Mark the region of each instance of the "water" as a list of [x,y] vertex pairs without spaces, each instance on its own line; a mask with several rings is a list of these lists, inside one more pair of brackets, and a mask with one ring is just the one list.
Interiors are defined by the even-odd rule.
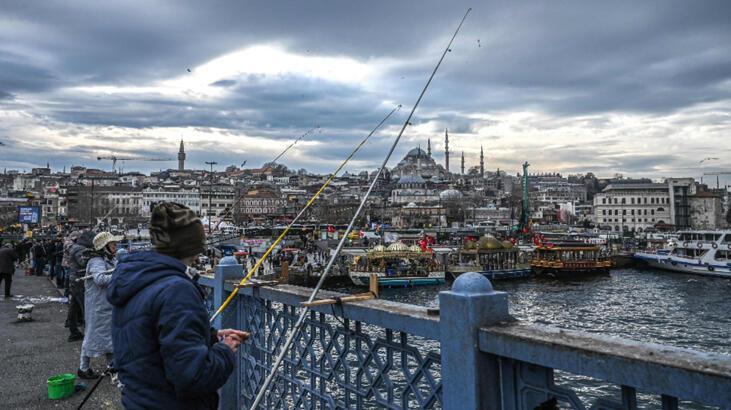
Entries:
[[[608,275],[591,277],[579,280],[535,279],[515,281],[498,281],[493,283],[494,289],[509,293],[510,313],[522,321],[631,339],[709,352],[731,354],[731,280],[674,273],[654,270],[618,269]],[[620,400],[620,387],[587,377],[556,371],[556,383],[575,391],[586,405],[600,397]],[[449,288],[444,286],[439,288],[385,289],[381,291],[381,298],[390,300],[427,306],[438,306],[438,292]],[[639,393],[638,402],[642,408],[661,408],[658,396]],[[681,408],[705,409],[706,407],[682,401]]]
[[[641,341],[658,343],[704,351],[731,354],[731,280],[651,270],[620,269],[612,271],[610,275],[596,276],[579,280],[535,279],[515,281],[497,281],[493,284],[495,289],[509,293],[511,314],[523,321],[626,338]],[[383,289],[380,298],[427,306],[436,306],[439,292],[448,286],[405,289]]]

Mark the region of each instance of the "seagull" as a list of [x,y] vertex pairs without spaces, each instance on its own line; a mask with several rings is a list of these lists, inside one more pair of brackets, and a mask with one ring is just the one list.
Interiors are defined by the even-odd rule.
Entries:
[[699,164],[705,163],[703,162],[707,161],[714,160],[719,160],[719,158],[713,157],[707,157],[698,162],[700,163]]
[[480,40],[481,39],[477,39],[478,48],[479,47],[481,47]]
[[246,165],[247,161],[246,159],[241,165],[242,168]]
[[187,68],[187,72],[191,73],[192,72],[190,68]]

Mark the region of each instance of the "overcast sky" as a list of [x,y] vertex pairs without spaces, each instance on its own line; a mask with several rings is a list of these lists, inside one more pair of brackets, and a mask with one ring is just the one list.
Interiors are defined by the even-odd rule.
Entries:
[[[531,171],[592,172],[604,177],[617,173],[634,176],[698,176],[705,171],[731,170],[731,1],[512,1],[463,3],[452,1],[149,1],[51,1],[3,0],[0,4],[0,143],[0,168],[21,169],[49,164],[55,169],[77,165],[110,168],[112,164],[95,160],[100,155],[175,158],[180,138],[185,139],[189,167],[202,168],[205,161],[260,167],[294,139],[317,124],[322,128],[281,159],[287,166],[325,172],[330,170],[398,103],[405,107],[353,162],[349,170],[372,169],[380,162],[467,6],[472,12],[415,115],[391,164],[395,164],[408,149],[431,142],[434,158],[443,164],[444,128],[449,128],[453,172],[459,165],[458,155],[464,150],[468,167],[478,163],[480,146],[484,146],[488,168],[517,172],[524,161],[532,163]],[[124,169],[145,171],[175,167],[175,163],[128,161]]]

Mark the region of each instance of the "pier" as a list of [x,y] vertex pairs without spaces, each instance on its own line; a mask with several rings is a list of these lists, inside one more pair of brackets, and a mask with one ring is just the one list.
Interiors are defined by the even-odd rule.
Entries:
[[[731,356],[709,353],[521,322],[510,316],[507,293],[494,290],[488,279],[479,274],[467,273],[460,276],[450,289],[439,293],[439,310],[408,304],[377,300],[313,307],[303,331],[297,338],[261,408],[434,408],[457,409],[497,408],[505,409],[572,408],[632,409],[642,407],[678,408],[681,401],[726,408],[731,404]],[[249,408],[274,359],[309,293],[309,289],[288,285],[243,288],[227,311],[217,319],[216,326],[238,328],[251,332],[251,338],[238,350],[238,368],[221,393],[221,409]],[[217,306],[234,289],[236,279],[242,276],[242,267],[224,259],[212,275],[201,278],[201,283],[210,290],[210,306]],[[616,394],[599,396],[576,392],[566,380],[573,377],[590,378]],[[343,295],[322,290],[320,297],[335,297]]]

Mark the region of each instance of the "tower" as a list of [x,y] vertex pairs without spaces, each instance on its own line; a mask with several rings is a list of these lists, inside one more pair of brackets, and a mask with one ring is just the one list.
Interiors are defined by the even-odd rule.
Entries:
[[461,158],[461,174],[464,175],[465,170],[465,166],[464,151],[462,151]]
[[179,150],[177,158],[178,158],[178,170],[180,171],[184,171],[185,167],[184,162],[185,164],[186,154],[184,150],[184,143],[182,139],[181,138]]
[[483,148],[481,145],[480,160],[480,177],[483,178],[484,178],[484,155]]
[[430,157],[431,157],[431,148],[430,139],[428,139],[427,152],[427,156]]
[[445,168],[447,173],[449,173],[449,155],[448,136],[448,131],[449,130],[445,129]]

